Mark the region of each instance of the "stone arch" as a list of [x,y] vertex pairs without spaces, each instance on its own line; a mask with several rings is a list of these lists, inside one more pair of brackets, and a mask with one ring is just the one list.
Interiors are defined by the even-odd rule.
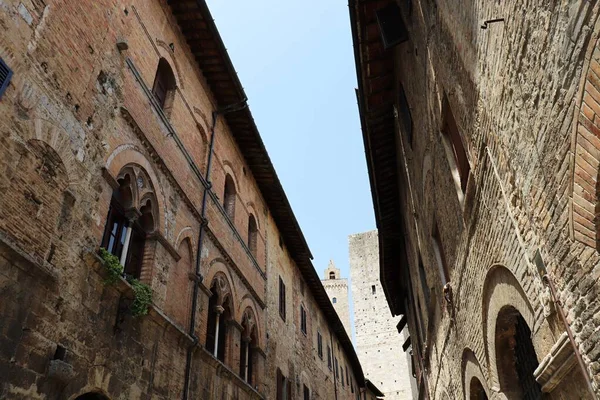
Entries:
[[578,92],[575,98],[575,106],[572,131],[571,146],[571,166],[570,232],[573,239],[600,250],[600,125],[600,18],[595,23],[594,29],[586,50]]
[[485,350],[489,372],[490,384],[492,388],[500,388],[500,382],[498,373],[496,349],[496,326],[498,318],[504,311],[508,307],[515,309],[523,318],[532,331],[534,326],[535,318],[534,310],[525,293],[520,283],[515,276],[509,269],[502,265],[497,264],[491,267],[484,281],[482,301],[482,315],[484,343]]
[[72,141],[68,133],[61,127],[57,125],[52,121],[38,118],[32,120],[30,129],[23,130],[23,137],[25,141],[36,140],[43,142],[54,150],[64,165],[68,179],[69,185],[77,183],[81,178],[77,164],[77,157],[83,159],[82,149],[74,149],[72,146]]
[[479,400],[482,398],[481,393],[474,393],[473,381],[474,379],[478,380],[485,393],[486,398],[490,398],[490,391],[487,385],[487,382],[482,371],[481,366],[474,353],[470,348],[465,348],[463,352],[462,361],[462,374],[463,382],[462,380],[464,397],[467,400]]
[[174,66],[174,70],[176,79],[176,85],[183,90],[185,87],[182,72],[181,74],[181,69],[177,60],[174,53],[166,42],[160,39],[156,39],[157,47],[159,51],[159,57],[161,57],[170,60],[170,64]]
[[236,321],[239,321],[241,325],[241,323],[245,313],[249,310],[253,313],[256,323],[255,327],[257,335],[258,346],[262,348],[263,342],[262,337],[262,333],[259,316],[260,315],[257,311],[258,309],[255,302],[250,294],[245,294],[237,308],[236,317]]
[[106,159],[105,166],[106,171],[116,180],[122,170],[128,165],[138,165],[147,175],[156,195],[157,209],[157,231],[164,233],[166,237],[166,218],[167,212],[165,195],[159,180],[150,162],[136,146],[132,144],[122,144],[115,148]]
[[[216,258],[209,263],[208,269],[204,277],[204,281],[209,284],[206,286],[210,289],[215,278],[220,275],[225,279],[231,292],[233,305],[238,304],[238,297],[237,295],[233,277],[225,261],[221,258]],[[235,308],[232,308],[232,312],[234,312]]]

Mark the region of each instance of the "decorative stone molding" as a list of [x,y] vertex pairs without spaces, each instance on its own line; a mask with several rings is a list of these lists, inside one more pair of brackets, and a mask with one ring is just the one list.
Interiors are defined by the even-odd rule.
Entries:
[[540,363],[538,367],[534,372],[534,376],[536,380],[542,387],[543,392],[548,393],[554,390],[562,380],[571,370],[576,365],[576,358],[574,350],[571,344],[567,332],[563,333],[552,347],[550,351]]

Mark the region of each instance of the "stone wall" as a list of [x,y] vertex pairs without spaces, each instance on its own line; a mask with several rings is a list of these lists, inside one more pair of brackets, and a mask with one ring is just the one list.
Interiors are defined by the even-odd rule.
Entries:
[[356,346],[358,354],[365,372],[365,377],[375,384],[385,395],[385,399],[404,400],[413,398],[411,386],[415,384],[405,355],[402,349],[403,337],[399,335],[396,327],[400,319],[390,314],[379,278],[379,253],[377,231],[370,231],[349,236],[349,254],[353,301],[354,305],[354,321],[356,333]]
[[[402,179],[402,202],[410,273],[409,314],[415,317],[410,324],[412,343],[419,346],[427,388],[431,398],[475,398],[471,384],[478,381],[489,398],[519,398],[518,385],[508,385],[510,372],[500,354],[502,317],[507,309],[523,318],[530,330],[537,363],[562,363],[552,357],[567,332],[557,308],[563,309],[597,395],[600,391],[599,352],[596,316],[600,309],[598,294],[597,208],[598,144],[597,114],[598,3],[585,1],[542,2],[413,1],[411,10],[401,7],[411,38],[393,49],[397,82],[404,87],[412,118],[412,142],[400,127],[396,132]],[[584,377],[572,354],[566,373],[534,373],[539,385],[554,398],[590,398]],[[471,170],[466,189],[461,193],[451,142],[444,135],[444,116],[453,113]],[[435,249],[436,225],[449,275],[450,291],[443,291],[444,282]],[[559,302],[553,302],[546,278],[555,285]],[[503,18],[498,22],[482,27],[484,21]],[[574,352],[568,341],[564,351]]]
[[[274,398],[276,366],[293,359],[294,384],[305,370],[304,379],[321,398],[330,398],[337,388],[322,362],[314,357],[314,329],[304,342],[286,339],[286,332],[268,324],[279,317],[276,308],[266,306],[276,300],[278,276],[284,274],[289,285],[289,335],[297,335],[295,316],[301,299],[295,290],[300,274],[289,256],[261,192],[223,116],[217,118],[209,187],[205,180],[213,111],[218,105],[166,1],[6,1],[0,2],[0,56],[15,73],[0,102],[0,398],[14,399],[74,399],[89,391],[114,399],[183,398],[186,366],[190,361],[189,398],[241,399]],[[152,226],[146,231],[139,280],[153,288],[153,302],[147,316],[133,317],[130,311],[135,292],[123,278],[109,286],[104,263],[98,256],[112,199],[128,178],[132,189],[130,216],[149,206]],[[211,287],[230,312],[220,325],[226,332],[224,359],[220,361],[206,350]],[[159,107],[151,91],[161,57],[173,68],[176,84],[169,110]],[[253,376],[248,384],[240,376],[241,343],[252,332]],[[235,213],[228,216],[223,207],[225,179],[228,174],[236,185]],[[314,319],[321,320],[324,336],[329,325],[306,289],[306,302]],[[251,251],[247,242],[250,216],[255,217],[257,228],[256,249]],[[204,234],[200,235],[205,187],[207,195]],[[275,352],[274,343],[289,347],[289,353]],[[192,326],[193,304],[197,315]],[[334,348],[338,337],[330,335]],[[255,329],[248,332],[250,319]],[[345,359],[344,350],[336,358]]]

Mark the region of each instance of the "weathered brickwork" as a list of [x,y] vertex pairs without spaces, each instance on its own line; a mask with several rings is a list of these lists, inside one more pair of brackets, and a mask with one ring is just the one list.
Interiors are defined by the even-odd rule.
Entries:
[[400,317],[391,317],[379,277],[379,255],[377,230],[349,236],[349,255],[356,341],[356,349],[365,373],[365,377],[374,383],[385,395],[385,399],[402,400],[412,399],[413,395],[411,387],[415,384],[410,371],[407,358],[402,349],[404,338],[398,334],[397,327]]
[[[390,259],[392,242],[406,257],[400,268],[382,261],[382,276],[401,272],[383,285],[389,285],[388,301],[397,314],[406,311],[421,394],[433,398],[490,398],[524,398],[527,391],[545,391],[551,399],[592,398],[586,381],[589,376],[596,395],[600,395],[598,269],[599,263],[597,233],[599,142],[598,118],[599,4],[595,1],[532,2],[428,1],[397,2],[408,31],[408,40],[385,51],[374,11],[392,3],[352,1],[353,18],[362,116],[379,230],[382,260]],[[395,176],[384,174],[381,141],[387,134],[394,145]],[[461,188],[460,143],[450,133],[449,114],[454,118],[469,166],[467,186]],[[401,85],[405,93],[411,116],[409,136],[398,99]],[[400,215],[392,226],[388,205],[395,195]],[[386,185],[398,183],[398,191],[392,194],[383,191]],[[580,352],[584,368],[580,368],[576,354]],[[567,333],[572,332],[576,349],[572,346]]]
[[348,335],[352,335],[349,306],[349,295],[348,280],[341,277],[340,269],[335,266],[333,260],[330,260],[328,267],[325,269],[322,283],[331,301],[336,312],[342,321],[345,329]]
[[[288,204],[275,210],[259,181],[273,168],[263,147],[260,176],[247,148],[262,145],[259,137],[239,144],[240,132],[232,127],[245,109],[238,96],[225,105],[220,90],[236,76],[225,73],[217,85],[212,70],[229,61],[203,1],[74,1],[0,1],[0,58],[15,72],[0,104],[0,399],[241,399],[276,398],[278,367],[293,385],[292,394],[299,398],[306,383],[313,398],[354,399],[364,388],[363,374],[349,341],[326,298],[306,249],[300,252],[294,227],[281,225],[291,211]],[[98,249],[110,246],[113,217],[123,231],[115,240],[123,244],[126,264],[140,267],[131,273],[153,290],[153,301],[147,316],[135,317],[131,313],[134,290],[123,278],[111,285]],[[324,361],[317,355],[317,329],[351,378],[335,379]],[[169,66],[174,82],[160,104],[157,67],[164,63]],[[277,307],[279,275],[287,283],[287,321],[281,321]],[[301,303],[308,309],[308,332],[300,332],[298,311]],[[206,59],[216,62],[202,70],[198,63]],[[200,56],[191,49],[199,44],[205,48]],[[202,22],[184,23],[181,19],[200,18]],[[233,182],[234,192],[225,190],[226,182]]]

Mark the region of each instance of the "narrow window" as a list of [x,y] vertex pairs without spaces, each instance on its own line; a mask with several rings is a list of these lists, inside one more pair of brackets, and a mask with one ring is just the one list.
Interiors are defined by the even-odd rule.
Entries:
[[248,246],[252,255],[256,257],[257,245],[257,241],[258,231],[256,221],[253,215],[249,215],[248,228]]
[[305,385],[303,385],[303,399],[306,400],[310,400],[310,392],[307,386]]
[[286,318],[286,292],[285,294],[286,289],[285,285],[281,277],[279,277],[279,312],[281,317],[285,322]]
[[336,277],[335,272],[331,271],[329,274],[329,279],[336,279]]
[[376,294],[376,286],[374,285],[371,286],[372,292],[372,294]]
[[345,386],[344,381],[344,367],[343,365],[339,368],[341,368],[341,383],[342,387]]
[[427,310],[428,308],[429,310],[430,294],[430,290],[427,284],[427,281],[426,272],[425,272],[421,257],[419,255],[419,273],[422,289],[424,296]]
[[10,82],[13,72],[4,61],[1,57],[0,60],[0,98],[1,100],[2,96],[6,90]]
[[449,275],[445,257],[445,255],[437,224],[434,220],[434,228],[432,236],[435,256],[439,271],[440,276],[442,283],[444,287],[449,280]]
[[447,144],[451,151],[452,155],[449,159],[451,166],[457,169],[459,177],[460,187],[463,193],[465,192],[470,171],[470,166],[465,148],[452,111],[449,106],[447,99],[444,100],[444,124],[442,130],[443,135]]
[[166,59],[160,58],[156,73],[152,91],[158,104],[167,115],[170,113],[173,103],[176,85],[175,77],[172,69]]
[[398,116],[401,128],[407,136],[409,142],[412,146],[413,139],[412,130],[412,118],[409,106],[406,97],[405,92],[401,83],[399,83],[398,104]]
[[327,351],[328,367],[331,371],[332,369],[332,359],[331,348],[328,344],[327,346]]
[[320,332],[317,332],[317,344],[318,354],[321,360],[323,360],[323,347],[322,336]]
[[307,332],[307,316],[305,308],[301,304],[300,308],[301,322],[301,330],[305,335]]
[[235,209],[236,195],[236,191],[234,182],[231,176],[227,173],[225,181],[224,198],[223,206],[225,210],[226,214],[232,222],[234,221]]
[[339,366],[338,362],[337,357],[334,357],[335,373],[336,378],[339,380]]
[[350,381],[349,380],[348,369],[347,364],[344,369],[345,369],[346,381],[349,384]]
[[337,303],[337,298],[335,297],[332,298],[332,303],[335,304]]

